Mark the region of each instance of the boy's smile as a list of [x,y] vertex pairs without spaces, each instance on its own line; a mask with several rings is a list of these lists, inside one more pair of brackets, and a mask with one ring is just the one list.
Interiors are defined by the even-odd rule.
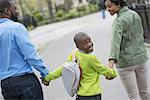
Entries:
[[90,37],[87,35],[83,37],[81,37],[78,41],[77,48],[79,48],[81,50],[85,51],[87,53],[91,53],[93,50],[93,42],[92,42]]

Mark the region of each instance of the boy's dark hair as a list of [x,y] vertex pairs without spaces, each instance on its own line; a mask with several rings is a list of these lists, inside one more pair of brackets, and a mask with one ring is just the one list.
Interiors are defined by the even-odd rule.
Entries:
[[77,33],[74,37],[74,41],[77,46],[79,40],[83,37],[87,36],[87,34],[82,32]]
[[0,14],[1,16],[4,12],[5,8],[7,8],[11,6],[11,2],[14,0],[0,0]]
[[[118,5],[122,6],[120,7],[127,6],[126,2],[123,0],[109,0],[112,2],[117,5]],[[103,1],[106,2],[106,0]]]

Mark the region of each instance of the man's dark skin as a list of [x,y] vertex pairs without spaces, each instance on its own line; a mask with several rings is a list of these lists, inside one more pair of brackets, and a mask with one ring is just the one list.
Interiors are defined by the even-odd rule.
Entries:
[[10,4],[7,4],[2,7],[0,7],[0,18],[6,18],[10,19],[14,21],[18,21],[18,17],[19,13],[16,6],[14,1],[10,1]]

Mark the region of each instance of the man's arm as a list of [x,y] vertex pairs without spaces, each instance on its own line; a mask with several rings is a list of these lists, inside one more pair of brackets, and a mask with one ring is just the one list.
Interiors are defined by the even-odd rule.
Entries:
[[40,57],[37,53],[35,48],[31,41],[29,36],[28,33],[27,29],[21,24],[20,25],[18,30],[16,30],[15,36],[16,42],[23,56],[23,58],[26,62],[32,66],[37,70],[39,71],[42,77],[45,77],[49,72],[46,67],[44,63]]

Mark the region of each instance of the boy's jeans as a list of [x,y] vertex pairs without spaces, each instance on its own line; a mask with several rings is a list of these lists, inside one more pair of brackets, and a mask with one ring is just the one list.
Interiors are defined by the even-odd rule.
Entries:
[[[118,72],[121,80],[128,94],[128,96],[130,99],[128,100],[150,100],[150,95],[148,91],[147,78],[147,72],[146,65],[145,63],[143,64],[138,65],[127,67],[129,68],[118,68]],[[140,98],[141,96],[141,99]]]
[[101,94],[93,96],[78,96],[77,94],[76,100],[101,100]]
[[40,83],[37,78],[35,74],[24,74],[24,75],[13,77],[8,78],[1,81],[2,95],[3,93],[4,99],[9,100],[44,100],[43,95],[43,93]]

